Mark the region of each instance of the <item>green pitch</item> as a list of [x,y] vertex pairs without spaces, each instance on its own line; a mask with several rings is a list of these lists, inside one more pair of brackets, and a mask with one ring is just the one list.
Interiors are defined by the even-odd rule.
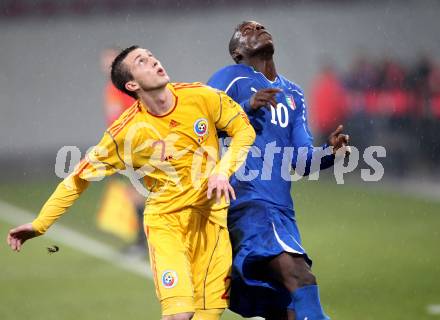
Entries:
[[[440,304],[440,256],[438,247],[440,243],[440,202],[433,202],[395,193],[374,191],[376,189],[351,186],[339,186],[326,182],[300,182],[293,191],[296,202],[297,217],[305,246],[314,260],[314,270],[320,284],[322,301],[328,314],[335,320],[420,319],[440,319],[440,315],[428,315],[427,305]],[[0,319],[85,319],[160,319],[160,309],[155,297],[153,281],[128,272],[112,264],[92,257],[63,245],[59,252],[49,255],[45,247],[56,243],[44,237],[28,242],[21,253],[12,253],[5,244],[6,232],[12,226],[0,219],[0,284]],[[90,187],[68,214],[61,219],[62,224],[108,244],[117,250],[123,245],[120,241],[95,229],[95,214],[102,191],[102,182]],[[33,212],[38,212],[42,203],[56,186],[56,182],[0,184],[0,199]],[[227,312],[222,319],[241,319]]]

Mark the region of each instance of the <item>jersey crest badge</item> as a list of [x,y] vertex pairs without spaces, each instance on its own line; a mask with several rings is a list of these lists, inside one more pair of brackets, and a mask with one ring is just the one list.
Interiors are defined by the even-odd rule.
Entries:
[[294,99],[292,95],[286,95],[286,102],[289,107],[293,110],[297,109],[296,108],[296,105]]
[[208,123],[207,119],[203,118],[199,118],[194,122],[194,126],[193,126],[195,134],[198,136],[198,142],[200,143],[204,141],[207,136],[208,132]]
[[169,289],[175,287],[178,281],[177,273],[175,271],[171,270],[166,270],[162,275],[162,284],[165,288]]

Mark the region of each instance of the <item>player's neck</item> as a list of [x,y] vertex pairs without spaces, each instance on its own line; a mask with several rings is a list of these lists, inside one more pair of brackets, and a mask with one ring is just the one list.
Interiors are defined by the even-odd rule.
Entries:
[[276,79],[277,74],[275,64],[272,58],[268,59],[262,59],[259,57],[251,57],[244,63],[252,67],[257,71],[262,73],[268,80],[273,81]]
[[147,108],[148,112],[154,115],[160,116],[166,114],[174,105],[174,96],[169,88],[165,87],[156,90],[144,91],[139,93],[139,97],[144,106]]

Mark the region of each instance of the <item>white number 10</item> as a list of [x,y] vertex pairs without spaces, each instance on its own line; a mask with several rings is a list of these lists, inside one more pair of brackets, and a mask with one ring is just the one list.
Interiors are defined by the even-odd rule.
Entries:
[[[271,108],[271,117],[272,115],[271,122],[273,124],[278,125],[279,122],[280,127],[284,128],[287,127],[289,119],[288,109],[287,108],[284,104],[278,102],[276,110],[272,105]],[[277,118],[278,120],[278,122],[277,123]]]

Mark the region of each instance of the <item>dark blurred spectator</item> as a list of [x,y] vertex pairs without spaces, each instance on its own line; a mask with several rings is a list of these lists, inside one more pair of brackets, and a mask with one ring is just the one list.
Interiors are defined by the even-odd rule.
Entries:
[[440,119],[440,66],[435,64],[432,68],[431,72],[429,74],[428,80],[428,84],[430,95],[430,100],[431,110],[430,110],[432,114],[435,118]]
[[354,91],[363,91],[375,88],[377,84],[378,79],[378,74],[377,69],[371,61],[364,56],[358,56],[351,67],[349,72],[345,79],[345,83],[348,89]]
[[437,168],[437,164],[440,159],[440,136],[437,131],[440,126],[440,66],[427,56],[423,56],[413,65],[406,66],[390,56],[378,62],[363,55],[359,55],[354,61],[348,73],[341,78],[328,66],[322,70],[312,84],[311,89],[311,121],[317,133],[326,132],[337,123],[342,122],[352,137],[351,142],[362,151],[369,145],[384,145],[387,151],[386,165],[388,172],[403,175],[413,172],[415,167],[431,170]]
[[379,68],[378,79],[378,88],[385,90],[403,89],[404,87],[406,77],[404,68],[398,62],[388,58],[384,60]]
[[356,58],[348,73],[344,78],[347,91],[348,101],[348,105],[351,113],[356,115],[360,114],[362,116],[366,111],[366,107],[365,92],[376,88],[378,75],[377,70],[374,66],[365,56],[361,55]]
[[428,80],[431,72],[432,66],[432,60],[427,56],[425,55],[420,57],[419,61],[414,66],[409,73],[407,80],[407,88],[413,92],[415,98],[414,107],[416,111],[416,115],[420,117],[429,114],[429,91]]
[[366,94],[366,109],[367,113],[371,114],[394,117],[401,117],[408,114],[413,103],[412,95],[410,91],[405,88],[406,73],[404,68],[396,61],[389,59],[385,59],[379,69],[378,75],[377,84],[373,90],[370,89]]

